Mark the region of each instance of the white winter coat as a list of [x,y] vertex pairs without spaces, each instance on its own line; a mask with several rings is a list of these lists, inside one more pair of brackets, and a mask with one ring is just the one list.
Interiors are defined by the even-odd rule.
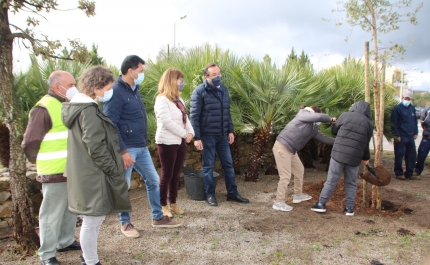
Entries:
[[[175,103],[171,101],[165,96],[161,96],[156,98],[154,109],[157,121],[157,128],[155,138],[155,142],[158,144],[173,145],[177,145],[181,144],[182,140],[187,137],[188,133],[191,133],[194,137],[194,131],[189,120],[188,115],[186,124],[183,123],[182,117],[182,113]],[[180,99],[183,104],[185,107],[184,101]]]

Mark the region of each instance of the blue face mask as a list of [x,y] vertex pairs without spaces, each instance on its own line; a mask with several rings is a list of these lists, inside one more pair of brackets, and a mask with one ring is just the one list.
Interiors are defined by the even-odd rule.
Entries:
[[321,125],[321,122],[316,122],[316,125],[319,126]]
[[402,102],[403,106],[408,107],[411,103],[411,101],[407,100],[403,100]]
[[135,85],[139,85],[143,82],[144,78],[144,73],[139,73],[137,79],[134,79],[134,81]]
[[212,79],[212,84],[216,87],[220,86],[221,84],[221,76],[218,76]]
[[178,86],[179,91],[182,91],[183,90],[185,85],[184,82],[181,82]]
[[98,100],[101,102],[106,102],[110,100],[112,98],[113,94],[113,89],[108,90],[110,91],[104,91],[104,96],[102,97],[98,96]]

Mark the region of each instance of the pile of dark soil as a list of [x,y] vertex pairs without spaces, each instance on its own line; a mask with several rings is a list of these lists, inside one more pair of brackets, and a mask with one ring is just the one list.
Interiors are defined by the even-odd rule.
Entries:
[[[354,212],[362,214],[385,216],[397,217],[405,214],[409,214],[413,211],[405,205],[398,205],[394,203],[389,201],[383,200],[381,204],[382,208],[382,211],[377,210],[370,207],[364,207],[363,202],[363,184],[358,182],[354,208]],[[345,199],[345,195],[344,180],[345,179],[341,178],[334,191],[329,201],[326,205],[327,211],[335,211],[342,212],[346,206],[344,205]],[[320,181],[318,182],[309,182],[305,183],[303,188],[303,192],[308,194],[313,197],[312,201],[316,203],[319,197],[321,191],[323,187],[325,181]],[[371,189],[369,184],[368,194],[369,196],[369,204],[370,202]]]

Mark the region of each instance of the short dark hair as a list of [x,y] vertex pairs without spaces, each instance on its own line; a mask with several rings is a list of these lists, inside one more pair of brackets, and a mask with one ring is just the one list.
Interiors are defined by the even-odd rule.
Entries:
[[204,76],[208,76],[209,75],[208,70],[210,68],[215,66],[219,68],[221,68],[215,63],[209,63],[204,69]]
[[321,113],[321,109],[317,106],[315,105],[313,105],[309,108],[312,108],[315,112],[316,113]]
[[143,59],[136,55],[128,55],[123,61],[121,65],[121,69],[120,69],[122,74],[126,74],[129,68],[135,69],[138,68],[139,63],[143,64],[144,66],[145,62]]

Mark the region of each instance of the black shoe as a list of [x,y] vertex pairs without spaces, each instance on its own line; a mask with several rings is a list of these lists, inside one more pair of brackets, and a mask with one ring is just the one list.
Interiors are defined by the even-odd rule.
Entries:
[[322,213],[326,212],[326,208],[325,205],[319,202],[318,202],[313,206],[312,205],[311,210],[317,212]]
[[344,211],[347,217],[348,216],[354,216],[354,209],[351,207],[346,207],[344,210]]
[[240,194],[234,195],[232,195],[228,194],[227,197],[227,201],[233,201],[241,203],[249,203],[249,200],[245,198],[243,198]]
[[215,196],[208,196],[206,199],[207,203],[211,206],[218,206],[217,200],[216,200]]
[[45,260],[40,260],[40,264],[43,265],[60,265],[59,261],[55,258],[57,257],[52,257],[52,258]]
[[[80,256],[81,260],[81,265],[87,265],[83,257],[84,256]],[[101,265],[100,260],[99,262],[94,265]]]
[[402,175],[398,175],[400,176],[396,176],[396,179],[401,180],[406,180],[406,177]]
[[81,250],[81,246],[79,242],[75,241],[72,244],[64,248],[58,249],[56,250],[59,252],[64,252],[74,250]]

